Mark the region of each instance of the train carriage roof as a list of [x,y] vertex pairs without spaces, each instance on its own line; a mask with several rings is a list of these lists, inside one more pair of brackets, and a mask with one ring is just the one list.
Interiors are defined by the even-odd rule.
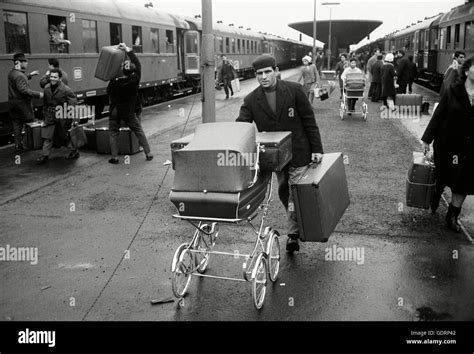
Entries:
[[189,29],[188,23],[178,17],[162,11],[158,11],[153,8],[146,8],[140,2],[132,6],[130,2],[126,2],[119,0],[110,1],[96,0],[58,0],[54,1],[50,0],[2,0],[3,3],[9,3],[13,5],[19,5],[37,7],[44,9],[51,9],[70,12],[74,12],[94,15],[108,17],[112,17],[140,22],[146,22],[152,24],[159,24]]
[[435,17],[431,17],[424,20],[406,28],[399,31],[393,34],[393,37],[396,38],[414,32],[418,30],[423,30],[428,28],[442,15],[436,15]]
[[440,18],[439,22],[440,26],[449,25],[454,22],[458,23],[461,22],[465,22],[474,20],[474,2],[471,2],[454,8],[448,12],[443,14]]
[[[226,25],[219,23],[214,22],[212,25],[214,31],[215,31],[227,34],[231,36],[251,37],[257,39],[263,39],[263,35],[254,31],[248,30],[241,28],[233,26]],[[193,27],[197,30],[202,31],[202,21],[200,18],[186,17],[182,17]]]

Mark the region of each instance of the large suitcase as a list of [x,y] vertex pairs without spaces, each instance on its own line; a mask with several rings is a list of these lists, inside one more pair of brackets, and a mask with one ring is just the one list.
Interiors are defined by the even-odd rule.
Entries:
[[[261,144],[262,149],[259,154],[259,165],[261,171],[280,171],[292,160],[292,147],[291,132],[258,132],[256,136],[256,142]],[[194,134],[190,134],[179,139],[172,141],[170,145],[172,157],[172,166],[175,170],[174,158],[175,152],[185,147],[192,141]]]
[[[127,155],[134,154],[139,152],[139,144],[138,139],[135,135],[128,127],[122,128],[124,127],[120,128],[118,140],[119,154],[123,155]],[[110,144],[110,140],[109,129],[105,127],[100,128],[95,128],[96,144],[97,152],[101,154],[111,154]]]
[[272,175],[271,172],[260,174],[256,183],[251,187],[241,192],[228,193],[210,192],[192,192],[170,191],[170,199],[178,211],[178,215],[196,218],[203,218],[224,219],[231,220],[248,218],[254,214],[264,199],[266,194],[268,183]]
[[175,172],[173,190],[178,191],[191,191],[200,192],[205,190],[209,192],[237,192],[247,189],[253,181],[255,175],[256,153],[256,133],[255,128],[251,123],[233,122],[221,122],[219,123],[208,123],[197,126],[192,140],[183,148],[174,152],[174,160]]
[[26,145],[28,149],[33,150],[41,149],[43,145],[43,140],[41,136],[41,132],[42,122],[30,122],[25,124],[26,128],[25,127]]
[[109,81],[119,75],[121,68],[122,64],[125,59],[125,51],[121,50],[116,46],[106,46],[102,47],[101,51],[96,68],[95,77],[101,80],[105,81]]
[[426,209],[429,209],[431,200],[435,190],[435,165],[427,159],[422,152],[413,152],[413,159],[409,168],[406,184],[406,202],[407,206]]
[[416,110],[420,109],[419,110],[420,113],[421,111],[422,104],[423,98],[423,96],[419,94],[397,94],[396,97],[396,105],[400,107],[412,107]]
[[234,93],[239,92],[240,92],[240,82],[238,77],[237,79],[235,79],[231,80],[231,86]]
[[297,183],[291,186],[294,199],[294,204],[299,227],[299,236],[302,241],[315,242],[327,242],[331,234],[350,203],[347,181],[343,161],[342,153],[329,153],[323,155],[322,163],[310,166]]

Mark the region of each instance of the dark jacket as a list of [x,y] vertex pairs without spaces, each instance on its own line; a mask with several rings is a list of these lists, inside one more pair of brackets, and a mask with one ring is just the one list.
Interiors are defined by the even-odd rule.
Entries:
[[[45,74],[40,80],[40,87],[44,89],[46,86],[46,85],[50,83],[50,81],[49,74]],[[66,72],[61,69],[60,69],[62,74],[61,80],[67,87],[68,83],[68,77]]]
[[225,63],[223,63],[219,70],[218,75],[218,80],[221,81],[226,80],[230,80],[228,81],[235,79],[237,76],[236,72],[233,66],[227,62]]
[[434,150],[434,160],[436,168],[436,172],[439,183],[450,187],[454,193],[469,194],[474,194],[474,107],[472,107],[467,93],[463,83],[458,81],[446,90],[425,131],[421,140],[429,144],[434,140],[433,146]]
[[382,81],[382,71],[383,61],[381,60],[376,60],[372,65],[371,63],[371,68],[372,82],[379,83],[383,82]]
[[413,83],[414,81],[418,76],[418,69],[416,63],[415,63],[412,61],[408,61],[408,65],[407,63],[408,69],[408,83]]
[[400,85],[407,85],[409,82],[410,73],[409,70],[409,64],[408,66],[409,61],[407,57],[403,56],[404,57],[399,58],[398,62],[397,73],[397,83]]
[[395,85],[394,86],[395,69],[393,64],[385,62],[382,67],[382,96],[384,97],[388,97],[395,98],[396,94]]
[[[110,81],[107,90],[109,96],[110,106],[110,112],[116,114],[119,119],[135,114],[137,111],[137,104],[139,85],[141,74],[141,65],[135,54],[132,51],[127,53],[132,63],[135,64],[135,71],[128,76],[124,76],[116,78]],[[113,112],[115,108],[117,112]]]
[[31,77],[21,70],[16,69],[12,69],[8,76],[8,108],[10,117],[12,120],[33,121],[34,116],[31,98],[40,98],[40,92],[31,90],[28,81]]
[[73,117],[68,118],[68,107],[74,106],[78,103],[74,93],[70,88],[60,81],[53,93],[51,84],[46,85],[44,90],[43,105],[44,125],[42,128],[41,134],[43,138],[56,140],[54,145],[64,145],[67,140],[67,134],[71,126],[73,119],[81,118],[75,116],[75,110]]
[[246,97],[240,111],[237,121],[253,123],[255,121],[258,131],[292,131],[292,147],[293,157],[290,165],[294,167],[300,167],[309,164],[311,160],[311,153],[323,153],[323,149],[321,141],[319,129],[316,123],[312,107],[302,87],[297,83],[280,80],[278,79],[276,89],[276,113],[273,112],[267,101],[263,88],[259,86]]
[[452,68],[452,64],[446,71],[444,75],[442,84],[440,90],[440,96],[444,95],[447,90],[451,84],[455,83],[458,80],[459,76],[459,69]]

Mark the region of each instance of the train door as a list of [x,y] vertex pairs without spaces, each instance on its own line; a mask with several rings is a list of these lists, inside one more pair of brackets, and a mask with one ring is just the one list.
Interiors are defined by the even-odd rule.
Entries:
[[199,32],[197,31],[186,31],[184,34],[184,69],[186,75],[195,74],[200,74],[200,54],[199,56],[200,51]]

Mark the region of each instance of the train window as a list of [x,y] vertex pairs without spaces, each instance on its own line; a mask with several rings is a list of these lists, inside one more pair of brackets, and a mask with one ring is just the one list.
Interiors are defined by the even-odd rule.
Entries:
[[142,47],[143,49],[142,42],[142,30],[141,26],[132,26],[132,45],[134,52],[138,53],[142,53]]
[[257,43],[258,47],[257,46],[258,50],[257,48],[258,53],[261,53],[261,45],[258,41]]
[[459,49],[460,47],[460,24],[456,24],[455,26],[454,35],[454,47],[455,49]]
[[218,53],[221,54],[223,53],[224,46],[223,37],[219,36],[217,37],[218,45]]
[[166,30],[166,52],[169,53],[174,53],[174,40],[173,31],[171,30]]
[[231,42],[232,53],[236,53],[236,45],[234,37],[233,39],[232,37]]
[[121,24],[114,23],[110,23],[110,41],[111,45],[117,45],[120,43],[122,43],[122,28]]
[[446,48],[444,49],[450,49],[451,39],[451,26],[449,26],[447,27],[446,36]]
[[240,55],[241,49],[241,40],[239,39],[237,39],[237,53],[239,53]]
[[3,15],[5,30],[6,52],[7,54],[21,52],[25,53],[29,53],[28,26],[27,17],[26,13],[16,12],[4,10]]
[[470,22],[467,22],[465,25],[465,33],[464,40],[465,38],[464,48],[467,49],[474,49],[474,21]]
[[151,46],[152,52],[157,53],[159,53],[159,33],[158,29],[154,28],[150,28],[150,36]]
[[226,42],[225,47],[225,53],[230,53],[230,42],[228,37],[226,37],[225,44]]
[[68,53],[69,49],[70,41],[68,41],[67,28],[67,22],[65,17],[58,16],[48,15],[48,28],[50,48],[50,53]]
[[247,40],[247,53],[250,53],[250,49],[249,51],[250,45],[250,40]]
[[439,49],[446,49],[446,35],[447,29],[445,28],[441,28],[439,32]]
[[88,20],[82,20],[83,34],[83,53],[98,53],[97,32],[97,28],[96,21]]

